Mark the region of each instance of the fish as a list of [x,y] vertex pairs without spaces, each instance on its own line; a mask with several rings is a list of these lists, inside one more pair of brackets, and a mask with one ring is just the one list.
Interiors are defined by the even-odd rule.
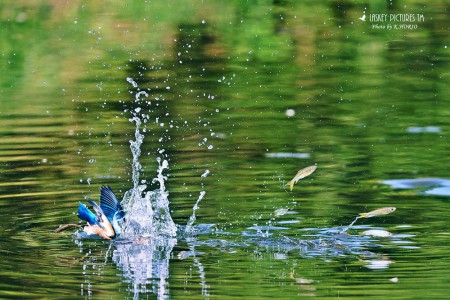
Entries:
[[361,213],[355,218],[353,222],[342,230],[341,233],[345,232],[353,226],[353,225],[358,219],[363,218],[369,218],[381,215],[385,215],[393,212],[397,209],[394,207],[383,207],[385,208],[381,208],[365,213]]
[[358,216],[358,218],[369,218],[382,215],[386,215],[391,213],[395,211],[397,209],[394,207],[383,207],[385,208],[381,208],[365,213],[360,213]]
[[121,223],[124,219],[124,212],[120,203],[115,195],[109,186],[102,186],[100,190],[100,206],[92,200],[88,200],[95,212],[90,211],[80,200],[78,208],[78,217],[87,222],[87,226],[84,227],[83,231],[89,235],[96,234],[103,238],[110,240],[115,238],[120,233]]
[[388,268],[390,264],[394,263],[395,262],[390,260],[384,259],[376,259],[372,260],[364,260],[362,261],[366,263],[365,267],[373,270],[380,269],[384,269]]
[[302,169],[297,172],[293,179],[286,184],[290,186],[290,191],[294,190],[293,189],[294,184],[298,182],[298,180],[299,180],[308,176],[314,172],[316,170],[317,166],[313,165]]
[[276,217],[277,217],[287,214],[289,210],[289,208],[280,208],[282,209],[278,209],[274,211],[275,218]]
[[177,257],[179,260],[183,260],[187,258],[195,255],[194,251],[180,251],[177,256]]
[[375,229],[369,229],[371,230],[367,230],[363,232],[362,231],[362,235],[366,236],[381,237],[391,237],[392,235],[393,234],[385,230]]

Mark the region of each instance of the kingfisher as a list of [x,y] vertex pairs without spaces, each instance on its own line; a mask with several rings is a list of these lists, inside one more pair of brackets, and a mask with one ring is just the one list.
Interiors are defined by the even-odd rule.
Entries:
[[90,210],[80,201],[78,208],[78,217],[87,222],[87,226],[84,227],[84,232],[89,235],[96,234],[105,239],[111,240],[120,234],[122,223],[125,215],[121,205],[113,191],[109,186],[105,185],[100,188],[100,206],[94,201],[89,199],[88,201],[92,206],[95,212],[95,214]]

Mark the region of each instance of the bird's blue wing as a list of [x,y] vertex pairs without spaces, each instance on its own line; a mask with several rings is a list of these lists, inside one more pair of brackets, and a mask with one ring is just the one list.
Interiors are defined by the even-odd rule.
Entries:
[[98,224],[98,220],[96,215],[88,209],[85,205],[80,202],[79,201],[78,212],[78,217],[83,220],[86,221],[91,225]]
[[105,235],[110,237],[110,238],[114,239],[116,235],[116,233],[111,221],[108,219],[100,206],[92,200],[88,200],[88,201],[93,207],[96,213],[97,221],[98,219],[98,224],[101,229],[105,230]]
[[124,215],[123,208],[112,190],[109,186],[102,186],[100,190],[100,206],[105,215],[112,224],[115,220],[123,219]]
[[87,201],[92,205],[96,215],[99,220],[101,220],[102,215],[104,215],[104,213],[101,207],[94,201],[90,199]]

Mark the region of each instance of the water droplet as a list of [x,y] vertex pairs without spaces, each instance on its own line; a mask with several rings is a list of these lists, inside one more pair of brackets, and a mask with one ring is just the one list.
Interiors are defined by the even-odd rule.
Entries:
[[286,116],[289,117],[293,117],[295,114],[296,113],[294,109],[287,109],[285,112]]
[[132,86],[136,88],[137,87],[138,87],[137,83],[130,77],[128,77],[126,78],[127,82],[130,82],[128,83],[132,84]]

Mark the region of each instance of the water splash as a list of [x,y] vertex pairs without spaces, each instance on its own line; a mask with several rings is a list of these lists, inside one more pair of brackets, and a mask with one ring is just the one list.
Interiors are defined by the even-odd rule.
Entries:
[[184,231],[185,235],[191,235],[193,231],[193,225],[196,219],[196,214],[195,216],[196,210],[200,209],[199,208],[198,205],[199,203],[203,198],[206,193],[205,191],[201,191],[198,199],[196,202],[196,203],[193,208],[193,212],[189,219]]
[[169,262],[173,248],[176,244],[176,239],[170,238],[163,240],[158,240],[139,237],[132,241],[120,241],[115,244],[115,249],[113,253],[113,260],[116,264],[118,268],[122,270],[124,276],[131,285],[129,291],[133,293],[135,299],[139,299],[140,294],[150,293],[158,295],[158,299],[164,299],[168,298],[169,292],[167,279],[169,278]]
[[[169,205],[169,194],[165,187],[165,182],[168,178],[163,173],[170,168],[168,161],[157,158],[158,165],[157,176],[153,179],[152,184],[159,183],[159,188],[152,191],[146,191],[147,185],[141,183],[140,178],[142,166],[139,160],[141,153],[141,147],[145,137],[141,130],[142,120],[147,121],[148,116],[142,114],[142,109],[138,107],[130,112],[134,115],[129,121],[135,124],[135,139],[129,141],[133,158],[131,162],[133,187],[125,193],[121,203],[126,213],[120,236],[114,243],[113,260],[118,268],[122,270],[125,278],[130,284],[129,291],[133,293],[135,299],[139,299],[141,293],[149,293],[156,294],[160,300],[168,298],[169,261],[171,257],[173,248],[177,242],[176,236],[177,228],[170,214]],[[135,94],[135,102],[140,103],[142,96],[148,97],[147,92],[141,91]],[[136,88],[138,84],[130,78],[126,80]]]
[[360,217],[356,217],[350,224],[342,229],[341,233],[344,233],[350,229],[355,223],[359,218]]
[[[140,127],[142,123],[139,115],[140,109],[133,110],[134,117],[129,121],[135,124],[135,140],[130,140],[130,148],[133,156],[132,165],[132,174],[133,188],[126,192],[121,204],[126,212],[126,217],[122,229],[121,238],[142,237],[152,237],[157,238],[163,236],[175,237],[176,233],[176,226],[170,215],[168,193],[165,188],[165,181],[167,177],[163,175],[163,171],[169,168],[168,161],[157,158],[158,165],[157,176],[152,183],[159,183],[159,189],[152,191],[146,191],[147,185],[143,184],[139,184],[140,174],[142,167],[139,161],[141,153],[141,146],[145,137],[140,131]],[[140,92],[136,94],[136,102],[140,101],[140,96],[149,96],[144,92]]]
[[169,168],[168,161],[164,159],[161,163],[161,158],[157,158],[158,166],[158,176],[152,182],[158,182],[160,186],[159,190],[154,191],[146,193],[146,198],[150,199],[154,205],[154,213],[153,217],[154,223],[154,229],[157,235],[169,236],[173,237],[176,236],[177,228],[171,216],[169,206],[169,194],[165,187],[165,181],[167,177],[163,175],[163,171]]

